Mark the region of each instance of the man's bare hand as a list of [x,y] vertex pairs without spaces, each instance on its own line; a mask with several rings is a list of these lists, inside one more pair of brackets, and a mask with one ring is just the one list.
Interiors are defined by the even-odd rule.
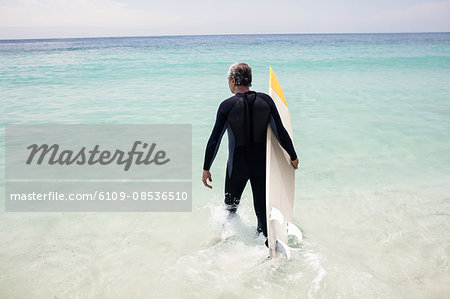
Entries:
[[291,162],[291,163],[295,169],[299,169],[298,168],[299,161],[298,158],[292,161]]
[[212,186],[207,183],[207,180],[209,180],[209,182],[212,182],[211,174],[210,171],[206,170],[203,170],[202,181],[205,187],[207,187],[211,189],[212,189]]

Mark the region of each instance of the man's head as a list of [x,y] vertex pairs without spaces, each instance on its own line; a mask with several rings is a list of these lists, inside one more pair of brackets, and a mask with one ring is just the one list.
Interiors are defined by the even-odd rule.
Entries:
[[251,86],[252,78],[252,73],[251,69],[249,65],[245,63],[235,63],[229,67],[228,76],[229,87],[232,93],[241,92],[247,90]]

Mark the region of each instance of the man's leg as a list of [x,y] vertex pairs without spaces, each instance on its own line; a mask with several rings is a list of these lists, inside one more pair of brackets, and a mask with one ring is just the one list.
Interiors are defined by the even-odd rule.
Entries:
[[254,207],[258,222],[258,232],[262,232],[267,238],[267,232],[266,209],[266,196],[265,192],[266,192],[265,188],[266,182],[265,173],[250,178],[251,188],[252,186],[253,199]]
[[246,171],[239,171],[239,169],[233,169],[231,177],[228,176],[228,168],[226,172],[225,187],[225,202],[226,208],[231,214],[235,213],[240,202],[241,196],[249,177],[246,176]]

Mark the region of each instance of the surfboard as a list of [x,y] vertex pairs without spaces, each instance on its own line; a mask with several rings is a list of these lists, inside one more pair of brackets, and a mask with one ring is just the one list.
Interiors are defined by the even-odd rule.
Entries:
[[[290,259],[290,249],[288,245],[288,241],[289,235],[293,235],[300,241],[302,237],[301,231],[292,222],[294,206],[295,176],[295,170],[290,161],[290,158],[286,151],[282,148],[269,123],[267,131],[266,174],[266,205],[268,236],[268,245],[271,258],[283,254],[286,258]],[[275,103],[283,124],[293,141],[292,127],[287,103],[280,84],[271,66],[270,71],[269,94]]]

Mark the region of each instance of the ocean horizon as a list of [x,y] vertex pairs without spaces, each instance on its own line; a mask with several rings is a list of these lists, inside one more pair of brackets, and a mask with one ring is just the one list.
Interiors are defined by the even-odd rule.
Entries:
[[74,39],[93,39],[116,38],[137,38],[180,37],[192,37],[223,36],[251,36],[278,35],[378,35],[401,34],[443,34],[450,33],[450,31],[422,31],[418,32],[412,31],[410,32],[349,32],[309,33],[228,33],[206,34],[177,34],[147,35],[135,35],[113,36],[89,36],[67,37],[50,37],[28,38],[0,38],[0,41],[10,41],[49,40]]

